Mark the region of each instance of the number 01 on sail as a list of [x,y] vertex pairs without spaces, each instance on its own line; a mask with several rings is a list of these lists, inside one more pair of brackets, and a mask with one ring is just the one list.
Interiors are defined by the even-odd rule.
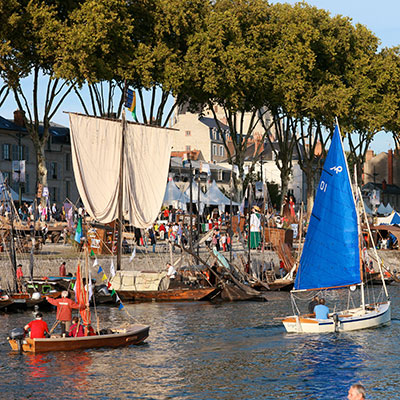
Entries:
[[[335,332],[365,329],[389,323],[391,318],[390,303],[384,281],[382,282],[386,298],[381,302],[370,304],[365,304],[360,251],[360,238],[359,217],[357,211],[356,203],[351,184],[349,172],[338,125],[336,126],[329,151],[324,165],[316,195],[315,202],[310,219],[308,230],[295,281],[292,299],[301,292],[307,291],[336,290],[349,288],[357,285],[360,289],[360,306],[330,313],[327,319],[317,319],[309,314],[305,315],[298,314],[284,318],[283,323],[288,332]],[[383,274],[381,270],[381,276],[383,281]]]

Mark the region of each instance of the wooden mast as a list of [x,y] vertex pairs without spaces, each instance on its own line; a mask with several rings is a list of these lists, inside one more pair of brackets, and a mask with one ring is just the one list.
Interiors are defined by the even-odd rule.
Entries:
[[120,183],[118,195],[118,222],[117,220],[118,225],[117,246],[117,270],[121,270],[122,241],[123,227],[123,194],[124,180],[123,182],[124,176],[123,172],[124,158],[125,137],[126,127],[126,121],[125,108],[122,111],[122,128],[121,149],[120,166],[119,175],[119,179]]

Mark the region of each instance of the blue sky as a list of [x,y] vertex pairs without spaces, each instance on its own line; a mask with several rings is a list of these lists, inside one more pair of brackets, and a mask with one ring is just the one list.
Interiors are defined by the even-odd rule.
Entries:
[[[400,0],[310,0],[306,3],[330,11],[332,15],[341,15],[350,17],[354,23],[360,23],[367,26],[381,41],[381,47],[392,47],[400,44],[400,24],[399,20],[400,10]],[[63,111],[83,112],[74,95],[71,95],[63,104],[60,111],[55,115],[54,122],[68,126],[68,116]],[[382,132],[376,135],[371,147],[377,153],[388,150],[390,148],[394,148],[394,144],[391,135]],[[13,113],[16,107],[11,95],[0,111],[0,115],[11,120]],[[282,2],[293,4],[297,1],[287,0]],[[279,1],[270,0],[273,4]],[[26,85],[31,84],[26,81]]]

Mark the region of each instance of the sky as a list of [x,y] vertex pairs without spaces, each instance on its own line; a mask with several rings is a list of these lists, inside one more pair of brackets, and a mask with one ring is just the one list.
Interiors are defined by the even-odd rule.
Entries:
[[[400,0],[309,0],[307,3],[314,6],[328,10],[333,15],[341,15],[350,17],[354,24],[360,23],[368,27],[381,41],[381,47],[392,47],[400,44],[400,23],[399,19],[400,11]],[[65,126],[69,126],[68,115],[63,111],[81,112],[83,111],[80,105],[77,101],[75,95],[70,95],[63,104],[53,120],[55,122]],[[391,135],[381,132],[376,135],[371,147],[376,154],[394,147],[394,143]],[[13,111],[17,108],[11,95],[0,111],[1,116],[9,119],[13,119]],[[278,2],[294,4],[296,1],[289,0],[283,1],[270,0],[273,4]],[[29,79],[24,85],[31,85]]]

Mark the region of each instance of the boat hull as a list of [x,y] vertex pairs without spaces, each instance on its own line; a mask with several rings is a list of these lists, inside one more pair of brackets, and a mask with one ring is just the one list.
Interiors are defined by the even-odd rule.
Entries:
[[219,288],[210,287],[212,288],[185,289],[187,288],[152,291],[139,291],[121,290],[117,291],[118,295],[122,300],[127,301],[193,301],[197,301],[206,300],[215,295],[219,290]]
[[[149,326],[142,325],[136,324],[138,325],[133,325],[126,329],[111,334],[82,337],[56,337],[36,339],[25,338],[22,343],[22,350],[26,352],[38,353],[39,352],[80,350],[85,349],[107,347],[121,347],[131,345],[136,345],[141,343],[149,336]],[[9,342],[12,350],[19,351],[19,345],[17,340],[9,339]]]
[[283,319],[283,324],[288,333],[314,333],[335,332],[352,331],[373,328],[387,324],[389,324],[391,319],[391,309],[390,302],[373,305],[367,305],[365,312],[360,308],[348,310],[338,313],[337,312],[338,320],[335,324],[333,316],[325,320],[299,316],[293,316]]

